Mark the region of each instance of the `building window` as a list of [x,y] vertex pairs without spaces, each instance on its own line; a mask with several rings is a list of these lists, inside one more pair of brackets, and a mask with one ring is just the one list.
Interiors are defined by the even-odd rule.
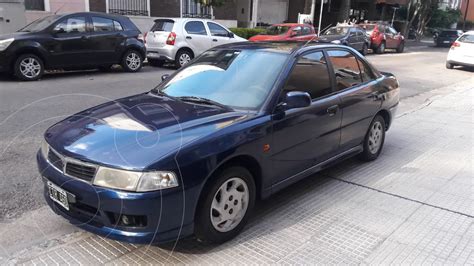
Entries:
[[45,0],[25,0],[25,9],[28,10],[46,11],[45,6]]
[[107,6],[107,12],[113,14],[127,15],[136,16],[150,16],[150,0],[106,0]]
[[212,19],[212,15],[211,8],[212,7],[202,6],[194,0],[183,0],[183,17],[201,18],[205,18]]

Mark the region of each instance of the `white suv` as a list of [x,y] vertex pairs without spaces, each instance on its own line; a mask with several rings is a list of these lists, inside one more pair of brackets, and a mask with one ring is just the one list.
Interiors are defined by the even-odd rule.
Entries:
[[211,48],[220,45],[228,43],[248,41],[235,35],[225,27],[216,22],[211,20],[191,18],[161,18],[155,20],[155,23],[149,32],[144,37],[147,50],[147,59],[150,64],[156,66],[160,66],[167,62],[171,61],[180,67],[190,62],[194,57]]

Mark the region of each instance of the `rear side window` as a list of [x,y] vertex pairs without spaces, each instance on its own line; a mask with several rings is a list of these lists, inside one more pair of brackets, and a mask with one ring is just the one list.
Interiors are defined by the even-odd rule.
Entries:
[[208,22],[207,24],[212,36],[228,37],[228,33],[229,34],[227,30],[219,25],[211,22]]
[[155,20],[155,24],[152,26],[151,31],[157,31],[172,32],[173,27],[174,25],[174,21],[170,20]]
[[372,71],[372,69],[366,64],[359,59],[357,59],[359,66],[361,74],[362,80],[363,82],[367,82],[375,79],[376,78]]
[[86,18],[81,16],[76,16],[78,17],[70,17],[62,21],[55,26],[54,30],[56,31],[60,31],[63,33],[81,33],[86,32]]
[[315,52],[304,55],[299,58],[290,75],[284,89],[285,92],[294,91],[301,91],[308,92],[311,96],[312,99],[319,98],[332,93],[331,83],[326,60],[322,52]]
[[204,22],[198,21],[191,21],[187,23],[186,22],[185,28],[186,32],[190,34],[203,35],[207,35],[207,32],[203,23]]
[[459,39],[460,42],[470,43],[474,43],[474,35],[466,34],[462,36]]
[[361,77],[361,73],[356,57],[351,53],[347,51],[341,50],[330,50],[328,52],[329,60],[331,61],[335,75],[336,81],[336,88],[338,91],[358,85],[362,82]]
[[106,32],[115,31],[114,21],[111,19],[109,19],[101,17],[94,17],[93,15],[92,19],[94,32]]

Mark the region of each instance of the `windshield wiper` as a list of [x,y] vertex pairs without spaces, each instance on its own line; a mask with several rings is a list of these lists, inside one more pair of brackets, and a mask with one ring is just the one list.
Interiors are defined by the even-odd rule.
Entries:
[[182,101],[193,102],[198,103],[202,103],[210,105],[213,105],[229,111],[233,111],[233,109],[228,106],[222,104],[212,100],[206,98],[194,96],[182,96],[180,97],[175,97],[178,99]]

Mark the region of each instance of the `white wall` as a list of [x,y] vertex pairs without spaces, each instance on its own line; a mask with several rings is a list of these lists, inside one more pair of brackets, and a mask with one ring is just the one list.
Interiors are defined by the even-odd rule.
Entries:
[[289,0],[259,0],[258,11],[258,23],[266,23],[271,24],[282,23],[288,19],[288,12]]

